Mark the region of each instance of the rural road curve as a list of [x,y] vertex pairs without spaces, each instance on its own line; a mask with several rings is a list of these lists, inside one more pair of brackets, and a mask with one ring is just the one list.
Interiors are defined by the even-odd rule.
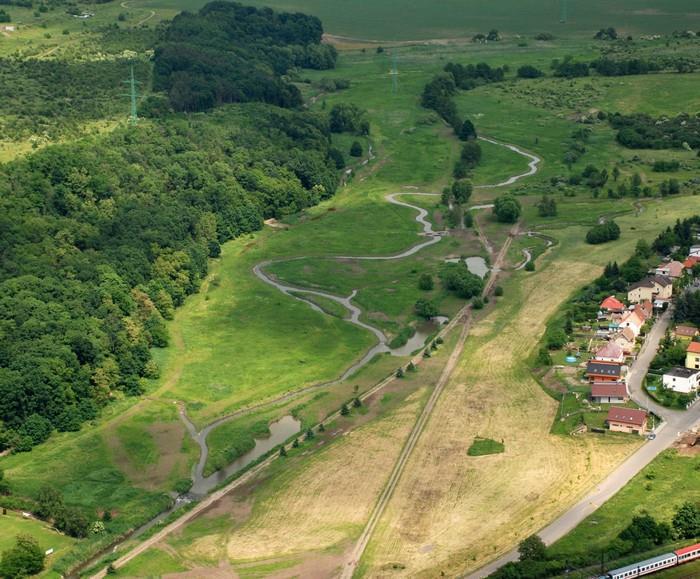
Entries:
[[[111,563],[115,569],[122,567],[173,532],[179,529],[234,489],[244,484],[276,459],[276,455],[272,455],[235,480],[205,497],[191,509],[150,537]],[[406,453],[404,463],[416,442],[442,388],[449,378],[462,350],[469,326],[470,305],[466,304],[450,322],[443,327],[437,336],[443,336],[464,320],[460,338],[446,365],[432,395],[417,422],[404,449]],[[257,277],[287,295],[303,302],[315,309],[324,312],[317,305],[295,294],[313,294],[330,299],[346,307],[350,312],[350,322],[368,329],[380,339],[380,346],[386,346],[386,338],[381,331],[359,320],[361,309],[350,303],[356,292],[345,298],[325,292],[282,284],[267,274],[263,269],[273,261],[264,261],[254,267],[253,272]],[[428,212],[424,209],[396,199],[400,195],[439,195],[430,193],[417,193],[409,191],[387,195],[386,199],[391,203],[412,208],[418,212],[415,219],[423,228],[421,235],[429,238],[396,255],[356,257],[340,256],[328,256],[337,259],[382,260],[394,260],[412,255],[424,248],[440,241],[445,232],[433,232],[432,223],[426,219]],[[496,185],[479,187],[504,187],[537,172],[540,159],[514,146],[489,139],[482,139],[505,147],[530,159],[528,170]],[[198,433],[184,413],[179,412],[195,442],[199,445],[202,453],[208,452],[206,436],[212,429],[241,412],[218,419]],[[515,224],[494,263],[491,275],[484,289],[484,296],[490,291],[502,266],[513,238],[517,233],[519,224]],[[359,397],[364,400],[392,381],[395,376],[389,376]],[[395,466],[396,476],[393,486],[385,488],[388,501],[404,467],[399,461]],[[200,457],[195,471],[201,474],[207,457]],[[367,358],[366,354],[362,359],[343,375],[356,371]],[[106,576],[106,568],[92,575],[92,579],[101,579]],[[372,527],[367,534],[365,545],[371,537]],[[333,420],[339,413],[328,417],[326,421]],[[408,449],[411,438],[415,431],[415,439]],[[421,356],[417,356],[413,361],[419,364]],[[375,524],[381,515],[382,509],[377,513]],[[289,259],[304,259],[302,256]],[[357,560],[362,555],[359,551]]]
[[[700,405],[696,405],[685,411],[673,410],[660,406],[645,394],[642,387],[644,378],[655,355],[660,341],[663,337],[671,319],[671,311],[667,310],[655,323],[628,375],[628,386],[632,399],[639,405],[650,410],[664,419],[664,423],[656,431],[656,439],[645,442],[642,447],[633,454],[574,506],[537,533],[548,546],[565,535],[612,497],[649,463],[664,450],[671,446],[680,433],[688,430],[700,422]],[[518,553],[516,548],[476,572],[466,575],[467,579],[483,579],[505,564],[518,560]]]

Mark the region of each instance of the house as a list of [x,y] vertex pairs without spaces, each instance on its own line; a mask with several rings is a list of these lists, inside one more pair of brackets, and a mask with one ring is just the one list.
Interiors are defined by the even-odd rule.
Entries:
[[646,277],[637,283],[631,285],[628,294],[628,300],[632,303],[637,303],[646,300],[652,301],[658,299],[662,300],[671,298],[673,288],[671,279],[665,276],[655,275]]
[[658,276],[664,276],[669,277],[673,279],[677,279],[682,277],[684,269],[684,264],[676,260],[665,263],[663,263],[656,267],[654,273]]
[[663,386],[674,391],[687,394],[697,390],[700,377],[700,370],[678,367],[670,370],[663,375]]
[[615,335],[610,340],[615,343],[622,348],[623,352],[627,355],[631,354],[634,349],[636,341],[636,337],[631,329],[626,328]]
[[689,253],[689,257],[700,257],[700,245],[694,245],[690,247]]
[[688,347],[687,350],[685,367],[689,369],[700,369],[700,342],[691,342]]
[[676,338],[687,339],[691,339],[698,335],[698,329],[692,326],[682,325],[677,325],[674,330],[674,335]]
[[619,324],[619,327],[624,330],[624,329],[629,328],[633,332],[635,339],[640,333],[645,321],[636,311],[629,311],[621,317]]
[[695,255],[697,256],[690,256],[685,260],[683,264],[685,269],[688,270],[692,270],[693,266],[700,262],[700,256]]
[[645,321],[651,318],[653,314],[653,303],[649,300],[643,300],[637,304],[633,307],[633,311],[639,315],[641,319]]
[[587,364],[586,371],[586,375],[590,383],[611,382],[619,382],[622,374],[622,365],[618,363],[601,362],[594,360],[590,360]]
[[595,352],[594,359],[596,361],[605,362],[622,363],[625,357],[623,349],[619,345],[612,341],[610,341]]
[[610,430],[616,432],[620,432],[644,435],[647,427],[647,413],[643,410],[620,407],[611,407],[607,416],[606,421]]
[[591,400],[595,403],[623,403],[629,400],[626,385],[620,382],[614,382],[612,383],[599,383],[591,385]]
[[613,296],[608,296],[610,297],[605,298],[601,304],[599,309],[603,312],[610,313],[621,313],[625,311],[626,307],[623,303]]

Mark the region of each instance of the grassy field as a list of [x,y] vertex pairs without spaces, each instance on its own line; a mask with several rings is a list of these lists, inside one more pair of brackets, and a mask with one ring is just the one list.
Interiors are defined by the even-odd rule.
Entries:
[[[637,234],[604,249],[583,246],[580,242],[584,229],[574,226],[552,233],[561,243],[539,260],[536,274],[515,274],[504,285],[505,294],[498,307],[472,330],[458,371],[443,394],[369,546],[362,568],[363,575],[373,576],[398,565],[403,576],[432,576],[441,571],[449,575],[477,567],[506,550],[569,506],[640,443],[631,439],[569,439],[548,434],[557,405],[530,376],[527,362],[544,329],[545,322],[563,300],[580,285],[598,275],[604,262],[630,253],[637,235],[651,234],[685,213],[680,204],[664,203],[639,217],[625,217],[619,220],[624,232],[634,227]],[[466,453],[475,436],[505,441],[505,453],[472,460]]]
[[36,539],[43,552],[53,548],[53,554],[48,557],[46,568],[50,567],[52,561],[64,554],[77,542],[69,537],[53,530],[44,522],[33,519],[26,519],[19,513],[8,511],[7,515],[0,515],[0,526],[2,530],[0,534],[0,553],[14,546],[16,535],[29,535]]
[[[370,2],[363,0],[346,0],[340,10],[335,3],[322,0],[250,0],[250,4],[310,13],[319,16],[329,33],[364,39],[387,40],[407,40],[464,37],[480,32],[484,34],[493,28],[508,34],[533,34],[546,31],[559,35],[591,35],[601,27],[614,26],[626,34],[653,33],[669,33],[677,29],[700,29],[700,17],[691,1],[658,0],[654,2],[643,0],[623,0],[614,4],[600,0],[592,0],[586,3],[568,2],[567,23],[561,24],[559,4],[544,0],[533,0],[526,5],[516,0],[495,0],[491,2],[480,2],[476,0],[444,0],[438,7],[428,0],[418,0],[400,6],[389,0]],[[192,9],[205,4],[205,0],[177,0],[180,7]],[[145,6],[154,8],[173,5],[170,0],[148,0]]]
[[173,555],[179,566],[204,572],[203,568],[222,566],[232,569],[241,576],[286,568],[301,576],[328,576],[342,561],[343,552],[359,532],[430,389],[436,380],[453,343],[454,335],[416,372],[409,372],[349,415],[326,425],[326,432],[311,443],[306,442],[244,488],[234,492],[211,508],[209,512],[186,526],[180,535],[171,537],[153,553],[138,558],[124,571],[137,576],[153,573],[161,565],[170,565]]
[[676,508],[684,501],[697,502],[700,498],[699,472],[700,466],[700,455],[690,456],[682,456],[672,449],[663,453],[637,475],[609,501],[603,505],[568,534],[549,548],[552,555],[574,559],[587,556],[594,560],[598,559],[599,554],[630,523],[633,516],[646,512],[658,520],[670,523]]
[[[439,192],[447,183],[460,146],[445,126],[417,104],[424,84],[450,60],[515,65],[532,62],[545,67],[551,59],[573,53],[589,59],[598,54],[591,42],[565,41],[519,47],[512,41],[482,46],[451,43],[397,48],[400,73],[398,92],[391,93],[390,55],[356,50],[342,54],[337,70],[303,72],[309,79],[350,78],[350,90],[319,97],[314,108],[350,101],[368,109],[376,158],[332,199],[287,220],[288,229],[269,229],[226,245],[200,292],[190,298],[170,323],[171,345],[154,353],[162,371],[142,400],[119,400],[84,432],[59,434],[32,452],[0,459],[11,483],[33,495],[46,480],[63,490],[67,501],[92,513],[118,506],[113,532],[126,530],[164,507],[175,482],[186,476],[198,453],[177,417],[175,401],[183,402],[199,428],[216,417],[335,378],[374,343],[370,334],[341,320],[343,313],[323,298],[315,300],[332,315],[323,315],[254,278],[251,267],[262,260],[307,256],[312,258],[269,267],[282,278],[348,295],[354,288],[367,317],[394,335],[412,321],[419,272],[434,272],[446,256],[486,255],[473,232],[460,232],[408,260],[389,263],[336,262],[320,258],[329,255],[381,255],[399,252],[420,240],[413,210],[388,204],[384,195],[401,190]],[[535,204],[551,177],[569,172],[561,160],[572,131],[580,126],[572,116],[590,99],[593,107],[662,114],[697,106],[697,74],[576,81],[537,81],[488,86],[458,96],[459,109],[473,119],[481,133],[525,147],[543,157],[543,173],[513,188],[523,202],[525,222],[554,236],[560,243],[538,261],[536,274],[517,273],[504,283],[505,294],[478,324],[453,382],[448,386],[371,546],[363,570],[372,574],[399,562],[408,574],[475,567],[562,510],[636,445],[620,438],[606,444],[549,437],[548,430],[557,407],[528,375],[526,360],[542,332],[547,318],[574,289],[598,275],[604,261],[628,256],[639,236],[650,236],[698,206],[697,198],[650,203],[636,219],[631,200],[592,199],[590,191],[578,190],[575,197],[558,197],[559,215],[555,220],[538,217]],[[305,447],[253,486],[128,568],[135,574],[150,575],[224,563],[243,576],[257,576],[284,568],[297,568],[297,574],[336,568],[340,554],[358,534],[438,368],[407,378],[405,391],[392,391],[359,421],[352,435],[320,438],[318,452]],[[233,447],[261,430],[261,424],[291,411],[309,425],[395,369],[400,360],[383,355],[344,384],[317,391],[229,423],[212,434],[210,469]],[[624,160],[623,174],[631,174],[653,155],[619,149],[608,126],[597,124],[578,171],[591,161],[605,167]],[[472,176],[475,184],[491,184],[527,167],[523,157],[484,143],[484,161]],[[619,220],[624,232],[619,243],[592,249],[582,244],[585,228],[601,216],[622,213],[631,214]],[[177,4],[151,0],[123,8],[135,18],[157,12],[148,24],[194,2]],[[503,454],[468,458],[467,450],[476,435],[506,441]],[[506,239],[508,229],[482,210],[478,222],[496,248]],[[520,263],[523,248],[543,249],[542,241],[518,238],[508,256],[509,264]],[[444,312],[453,313],[461,303],[434,290]],[[673,154],[688,164],[680,176],[696,173],[698,160],[683,152]],[[410,199],[438,216],[434,199],[415,196]],[[497,190],[476,189],[472,202],[493,199]],[[502,3],[504,21],[516,22],[510,1]],[[420,29],[431,35],[442,26],[423,20]],[[610,24],[608,6],[591,29]],[[36,38],[25,48],[34,54],[47,43]],[[483,18],[491,19],[494,6],[479,7]],[[351,5],[334,16],[356,17]],[[468,31],[451,17],[451,30]],[[409,26],[394,33],[421,35]],[[483,512],[501,513],[483,524]],[[389,3],[380,2],[367,9],[384,10]],[[544,26],[546,19],[522,22]],[[661,90],[665,96],[642,97]],[[648,173],[649,183],[662,177]],[[423,10],[421,2],[407,10]]]

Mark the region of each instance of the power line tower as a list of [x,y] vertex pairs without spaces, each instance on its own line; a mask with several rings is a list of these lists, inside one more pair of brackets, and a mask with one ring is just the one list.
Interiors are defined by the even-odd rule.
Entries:
[[565,23],[567,22],[568,12],[568,0],[560,0],[560,21],[561,23]]
[[399,76],[397,61],[397,55],[392,53],[392,66],[391,70],[389,74],[391,75],[392,79],[392,93],[394,94],[398,92],[398,74]]
[[129,124],[135,125],[138,121],[137,110],[137,89],[136,85],[141,83],[135,80],[133,63],[130,67],[130,79],[121,82],[129,85],[129,93],[125,93],[124,96],[130,96],[130,109]]

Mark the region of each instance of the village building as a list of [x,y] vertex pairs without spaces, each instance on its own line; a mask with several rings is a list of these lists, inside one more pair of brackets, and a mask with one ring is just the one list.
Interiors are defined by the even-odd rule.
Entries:
[[629,397],[625,383],[617,382],[613,383],[599,383],[591,385],[591,400],[595,403],[623,403],[628,401]]
[[681,339],[691,339],[698,335],[698,330],[696,327],[685,325],[677,325],[674,330],[674,337]]
[[594,360],[590,360],[587,364],[586,371],[586,375],[590,383],[614,382],[618,382],[621,380],[622,372],[622,365],[618,363],[601,362]]
[[691,342],[687,348],[686,361],[685,366],[689,369],[700,369],[700,342]]
[[635,339],[640,333],[645,321],[636,311],[629,311],[623,315],[619,322],[619,328],[624,329],[629,328],[633,332]]
[[688,394],[698,389],[698,381],[700,377],[700,370],[678,367],[670,370],[663,375],[663,386],[676,392]]
[[631,329],[625,328],[620,332],[616,334],[611,338],[611,342],[613,342],[622,348],[625,355],[629,355],[633,353],[636,342],[636,337]]
[[654,271],[655,275],[660,276],[664,276],[669,277],[673,279],[677,279],[682,277],[684,269],[684,264],[676,260],[660,264]]
[[700,256],[689,256],[684,262],[683,264],[685,269],[688,270],[692,270],[693,267],[698,263],[700,263]]
[[613,296],[609,296],[603,300],[599,308],[601,312],[606,313],[623,313],[626,309],[625,304]]
[[656,276],[649,276],[636,283],[631,285],[628,294],[628,300],[632,303],[638,303],[644,300],[654,301],[659,300],[667,300],[671,298],[673,288],[671,279],[665,276]]
[[608,413],[606,421],[610,430],[614,432],[619,432],[643,435],[646,433],[648,416],[646,412],[642,410],[619,407],[611,407]]
[[610,341],[595,352],[594,359],[596,361],[619,363],[620,364],[624,361],[625,355],[623,350],[619,345],[612,341]]

